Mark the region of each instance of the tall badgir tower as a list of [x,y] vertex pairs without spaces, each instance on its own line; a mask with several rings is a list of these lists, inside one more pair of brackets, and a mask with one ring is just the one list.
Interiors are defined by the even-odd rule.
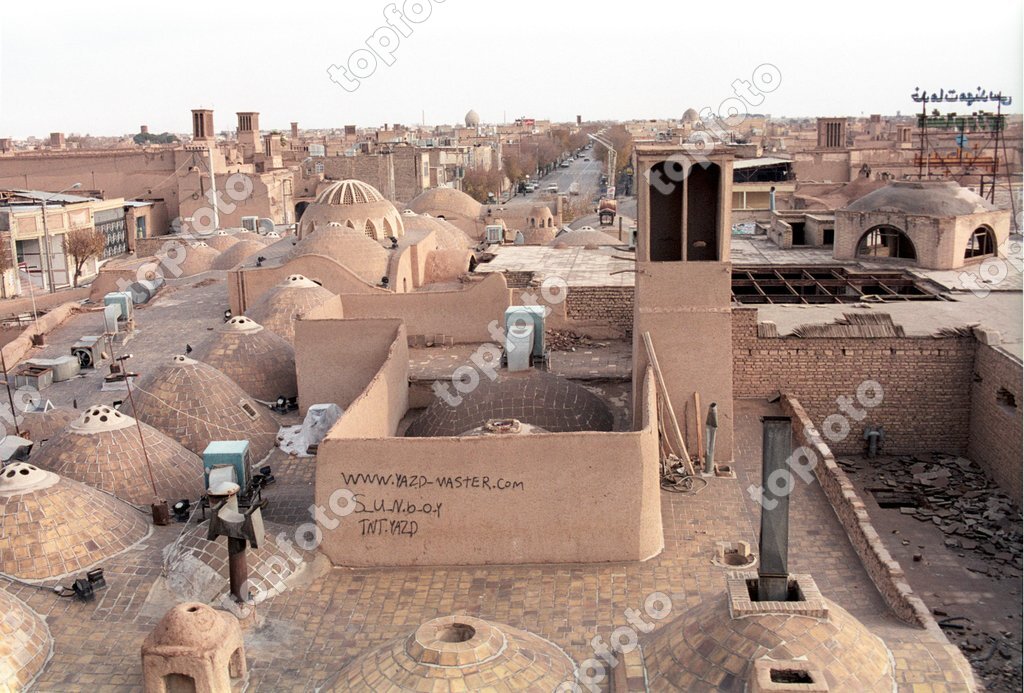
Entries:
[[[730,245],[733,154],[727,151],[704,153],[688,147],[650,144],[635,147],[638,205],[633,357],[634,407],[643,400],[636,391],[649,362],[643,340],[644,331],[649,331],[678,423],[687,440],[690,454],[696,453],[697,425],[704,426],[709,404],[718,404],[718,424],[715,461],[723,464],[733,460],[733,372]],[[694,394],[699,393],[701,411],[696,411]]]

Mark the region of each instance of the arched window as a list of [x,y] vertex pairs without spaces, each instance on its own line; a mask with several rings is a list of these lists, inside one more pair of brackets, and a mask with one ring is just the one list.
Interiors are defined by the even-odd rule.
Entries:
[[347,220],[346,222],[346,226],[354,231],[355,229],[354,223],[350,220]]
[[384,237],[391,237],[395,235],[389,221],[385,218],[383,221]]
[[905,233],[896,227],[881,225],[869,229],[861,238],[857,247],[857,256],[869,258],[887,258],[917,260],[917,256],[913,243]]
[[364,231],[367,236],[372,239],[377,239],[376,230],[374,225],[371,220],[367,219],[365,223]]
[[977,257],[996,254],[996,242],[994,232],[988,226],[980,226],[973,231],[967,242],[964,255],[965,260]]

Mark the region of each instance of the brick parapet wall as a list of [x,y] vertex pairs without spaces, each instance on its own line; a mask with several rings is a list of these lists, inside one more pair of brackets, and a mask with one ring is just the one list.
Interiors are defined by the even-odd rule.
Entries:
[[628,336],[632,334],[633,322],[634,287],[573,287],[569,288],[566,298],[566,315],[570,320],[592,323],[596,322],[610,325]]
[[[934,627],[934,632],[941,632],[923,601],[914,594],[899,563],[891,556],[872,524],[865,506],[846,474],[838,465],[831,451],[804,408],[795,396],[785,394],[782,401],[784,412],[793,419],[794,444],[812,450],[815,460],[814,475],[834,510],[870,578],[891,610],[903,621],[921,627]],[[800,482],[797,476],[793,482]]]
[[[980,344],[977,349],[971,388],[971,403],[969,457],[981,465],[1010,497],[1019,499],[1022,494],[1022,422],[1022,362],[996,347]],[[1008,402],[1012,398],[1015,406]]]
[[[856,454],[864,452],[863,427],[882,425],[886,434],[882,449],[886,454],[906,454],[937,450],[953,454],[967,454],[971,414],[970,397],[972,373],[977,343],[973,336],[878,338],[841,338],[757,337],[757,309],[733,309],[734,397],[769,397],[783,391],[799,399],[814,423],[821,427],[829,416],[838,414],[832,421],[845,420],[850,426],[848,433],[840,437],[841,428],[826,429],[832,448],[839,454]],[[856,396],[857,388],[868,379],[882,385],[882,403],[869,409],[862,406]],[[844,412],[836,400],[842,396],[852,398],[853,414]]]

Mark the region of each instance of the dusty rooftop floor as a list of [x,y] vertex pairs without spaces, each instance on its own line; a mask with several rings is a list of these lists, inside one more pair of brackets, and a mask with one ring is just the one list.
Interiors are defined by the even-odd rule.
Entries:
[[[761,415],[778,412],[769,404],[739,400],[736,411],[737,480],[715,479],[695,497],[663,493],[664,553],[644,563],[349,570],[336,567],[260,607],[265,625],[245,635],[254,688],[262,690],[309,690],[368,647],[408,633],[426,619],[459,611],[533,631],[563,647],[578,662],[593,656],[589,640],[625,624],[624,609],[640,607],[649,593],[659,590],[672,596],[674,614],[724,591],[724,570],[710,563],[716,542],[744,540],[757,544],[758,508],[744,491],[760,474]],[[0,579],[0,588],[18,596],[46,617],[55,639],[55,655],[37,684],[38,691],[138,690],[141,680],[139,644],[170,604],[160,586],[162,548],[175,539],[183,526],[158,527],[141,545],[104,564],[109,586],[87,605]],[[930,633],[904,625],[891,615],[862,567],[819,486],[797,486],[791,514],[791,571],[812,573],[824,595],[844,606],[887,642],[899,663],[901,691],[928,684],[933,691],[950,690],[948,655]],[[140,333],[129,345],[131,369],[146,373],[220,325],[226,300],[224,280],[207,278],[179,283],[136,312]],[[309,519],[314,467],[311,459],[288,459],[278,450],[271,459],[278,481],[270,490],[266,519],[293,529]],[[619,380],[630,368],[626,343],[557,354],[555,368],[582,378]],[[106,403],[124,394],[99,391],[102,371],[87,371],[85,376],[49,387],[43,395],[60,405]],[[69,320],[48,337],[48,345],[32,355],[61,356],[78,337],[100,331],[101,314],[85,313]],[[460,350],[412,349],[412,370],[426,379],[446,370]]]
[[[777,413],[771,405],[737,401],[737,480],[715,478],[697,495],[662,494],[666,548],[660,556],[645,562],[624,564],[409,568],[375,570],[335,568],[259,607],[265,624],[245,636],[253,690],[308,691],[368,647],[407,634],[427,618],[460,612],[530,630],[562,646],[578,662],[594,655],[589,642],[598,633],[607,639],[614,628],[626,624],[624,610],[641,607],[647,595],[660,590],[672,597],[672,616],[724,591],[725,570],[710,563],[716,541],[757,540],[758,508],[744,490],[760,473],[761,414]],[[161,549],[175,538],[183,525],[160,527],[138,547],[106,563],[107,588],[88,604],[0,580],[0,588],[11,592],[46,617],[56,642],[55,655],[36,685],[40,691],[137,691],[141,682],[139,646],[169,604],[157,585],[161,570]],[[949,690],[947,655],[928,632],[904,625],[890,614],[863,569],[819,486],[799,484],[792,500],[790,570],[813,574],[823,594],[844,606],[887,643],[899,664],[899,690]],[[266,520],[294,527],[308,518],[306,509],[312,500],[313,462],[307,459],[275,460],[276,483],[270,490]]]

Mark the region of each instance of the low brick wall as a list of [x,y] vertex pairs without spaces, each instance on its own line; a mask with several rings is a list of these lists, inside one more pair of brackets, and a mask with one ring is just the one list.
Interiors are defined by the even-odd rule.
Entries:
[[846,474],[838,465],[831,451],[797,398],[786,393],[781,401],[786,414],[793,418],[795,445],[808,447],[817,454],[817,462],[814,472],[818,482],[833,508],[862,564],[887,605],[899,619],[907,623],[928,629],[942,637],[941,631],[924,602],[914,594],[900,565],[890,554],[870,521],[866,508]]
[[77,310],[81,307],[77,301],[71,301],[58,306],[44,315],[40,316],[37,321],[30,325],[17,337],[2,347],[3,355],[9,371],[32,349],[32,336],[36,334],[47,334],[61,324]]
[[610,325],[626,335],[632,335],[634,292],[633,287],[570,287],[567,293],[565,305],[566,315],[570,320],[587,323],[602,323]]
[[530,271],[521,271],[507,270],[502,273],[505,277],[507,286],[511,289],[525,289],[529,287],[534,277],[534,273]]
[[[821,426],[827,417],[842,413],[852,427],[847,435],[831,444],[838,454],[856,454],[864,451],[863,427],[884,425],[885,435],[882,450],[887,454],[908,454],[935,449],[952,454],[967,454],[971,415],[970,392],[977,343],[973,336],[876,338],[844,338],[758,337],[756,308],[733,309],[734,393],[736,398],[771,396],[784,391],[798,398],[816,425]],[[880,383],[884,396],[880,405],[866,410],[856,398],[857,388],[867,379]],[[845,413],[836,397],[848,397],[862,418]]]

